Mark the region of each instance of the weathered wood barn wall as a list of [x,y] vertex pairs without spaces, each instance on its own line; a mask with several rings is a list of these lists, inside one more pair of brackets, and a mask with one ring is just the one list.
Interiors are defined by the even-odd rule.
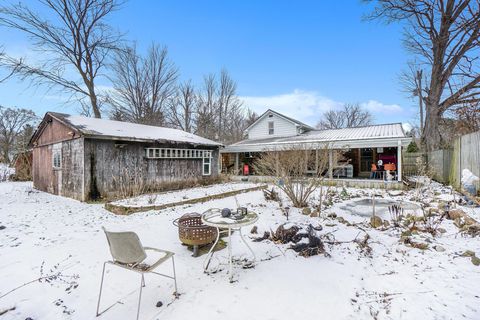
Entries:
[[93,139],[85,139],[85,186],[88,198],[95,198],[97,191],[101,196],[110,198],[119,196],[119,192],[128,192],[127,188],[163,189],[163,185],[168,185],[174,182],[185,181],[193,182],[199,179],[213,179],[218,177],[218,165],[219,153],[218,148],[197,147],[197,149],[212,151],[211,174],[207,177],[202,176],[202,159],[150,159],[145,157],[145,148],[163,148],[194,149],[190,144],[169,144],[147,143]]
[[[100,138],[86,134],[77,127],[70,126],[68,122],[63,121],[62,114],[47,113],[33,137],[30,143],[33,148],[33,155],[32,174],[34,187],[39,190],[84,201],[95,199],[100,197],[107,198],[119,197],[130,188],[137,184],[146,191],[165,187],[174,182],[188,182],[192,183],[196,181],[217,178],[219,173],[219,146],[194,145],[187,143],[167,143],[132,141],[125,141],[113,138]],[[177,159],[151,159],[146,157],[145,148],[168,148],[210,150],[211,154],[210,174],[203,176],[203,158]],[[54,160],[54,154],[61,154],[60,167],[55,167]]]

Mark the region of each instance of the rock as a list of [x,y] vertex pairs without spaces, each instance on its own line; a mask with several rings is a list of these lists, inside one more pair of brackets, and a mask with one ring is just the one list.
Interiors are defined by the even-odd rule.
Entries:
[[302,214],[305,215],[311,215],[312,211],[309,207],[306,207],[302,209]]
[[412,235],[412,234],[411,230],[406,230],[401,233],[401,237],[408,237]]
[[467,250],[461,254],[461,256],[466,257],[473,257],[475,256],[475,252],[474,252],[470,250]]
[[0,230],[6,229],[6,226],[0,225]]
[[335,213],[329,213],[327,216],[327,217],[332,218],[336,218],[337,216],[337,214]]
[[465,216],[465,212],[463,210],[459,209],[453,209],[448,212],[448,218],[453,220],[458,219],[464,216]]
[[437,228],[437,231],[441,233],[442,233],[442,234],[447,232],[446,229],[442,228]]
[[477,256],[473,256],[471,257],[471,261],[475,266],[479,266],[480,264],[480,258],[476,257]]
[[255,224],[255,227],[254,225],[250,232],[252,234],[257,234],[258,232],[258,228]]
[[399,196],[404,194],[405,193],[401,190],[389,190],[388,193],[390,196]]
[[349,222],[342,217],[337,217],[337,221],[343,224],[345,224]]
[[159,301],[156,303],[156,307],[162,307],[163,306],[163,302]]
[[440,201],[439,205],[438,203],[438,209],[443,210],[445,210],[447,206],[447,203],[443,201]]
[[437,251],[439,252],[443,252],[446,251],[445,248],[439,245],[435,245],[433,248]]
[[383,225],[383,221],[380,217],[376,216],[372,216],[370,219],[370,223],[372,227],[377,228]]

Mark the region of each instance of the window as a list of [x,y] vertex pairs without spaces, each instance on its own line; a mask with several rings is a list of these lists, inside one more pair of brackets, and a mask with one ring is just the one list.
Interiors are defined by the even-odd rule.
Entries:
[[210,156],[203,158],[203,169],[202,174],[205,175],[210,175],[211,173],[211,160]]
[[151,159],[172,159],[176,158],[181,159],[198,159],[211,158],[212,154],[212,151],[208,150],[184,149],[155,148],[145,148],[145,154],[146,158]]
[[273,135],[274,133],[274,123],[273,121],[269,121],[268,124],[268,133],[269,135]]
[[53,150],[52,161],[52,165],[54,169],[61,169],[62,165],[61,149],[59,148],[54,148]]

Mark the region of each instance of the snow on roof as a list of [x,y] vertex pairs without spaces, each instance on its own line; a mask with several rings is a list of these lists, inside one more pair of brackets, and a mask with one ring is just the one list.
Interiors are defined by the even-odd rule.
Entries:
[[191,133],[176,129],[161,127],[138,124],[134,123],[95,118],[59,113],[49,112],[48,114],[62,122],[73,127],[86,136],[90,136],[110,138],[118,138],[123,140],[140,141],[161,140],[186,143],[198,145],[204,145],[221,146],[221,143],[216,142]]
[[249,146],[270,146],[286,144],[303,143],[323,143],[347,141],[368,141],[380,139],[400,139],[407,138],[403,129],[401,123],[393,123],[389,124],[382,124],[351,128],[318,130],[313,130],[297,135],[286,137],[280,137],[251,140],[244,140],[228,146],[224,151],[234,150],[238,147]]

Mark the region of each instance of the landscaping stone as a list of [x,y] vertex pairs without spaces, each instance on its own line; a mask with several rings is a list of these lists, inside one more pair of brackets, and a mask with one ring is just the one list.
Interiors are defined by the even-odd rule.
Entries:
[[390,196],[399,196],[404,194],[405,193],[401,190],[389,190],[388,193]]
[[476,257],[477,256],[473,256],[471,257],[471,261],[475,266],[479,266],[480,264],[480,258]]
[[305,215],[311,215],[312,211],[309,207],[306,207],[302,209],[302,214]]
[[463,210],[459,209],[453,209],[449,211],[448,214],[449,219],[450,219],[454,220],[462,217],[466,214],[465,213]]
[[470,250],[465,250],[467,251],[463,252],[461,256],[466,257],[473,257],[475,256],[475,252],[474,252]]
[[370,219],[370,223],[372,227],[377,228],[383,225],[383,221],[380,217],[376,216],[372,216]]
[[447,250],[443,247],[439,245],[437,245],[433,247],[436,251],[441,252],[443,252]]

